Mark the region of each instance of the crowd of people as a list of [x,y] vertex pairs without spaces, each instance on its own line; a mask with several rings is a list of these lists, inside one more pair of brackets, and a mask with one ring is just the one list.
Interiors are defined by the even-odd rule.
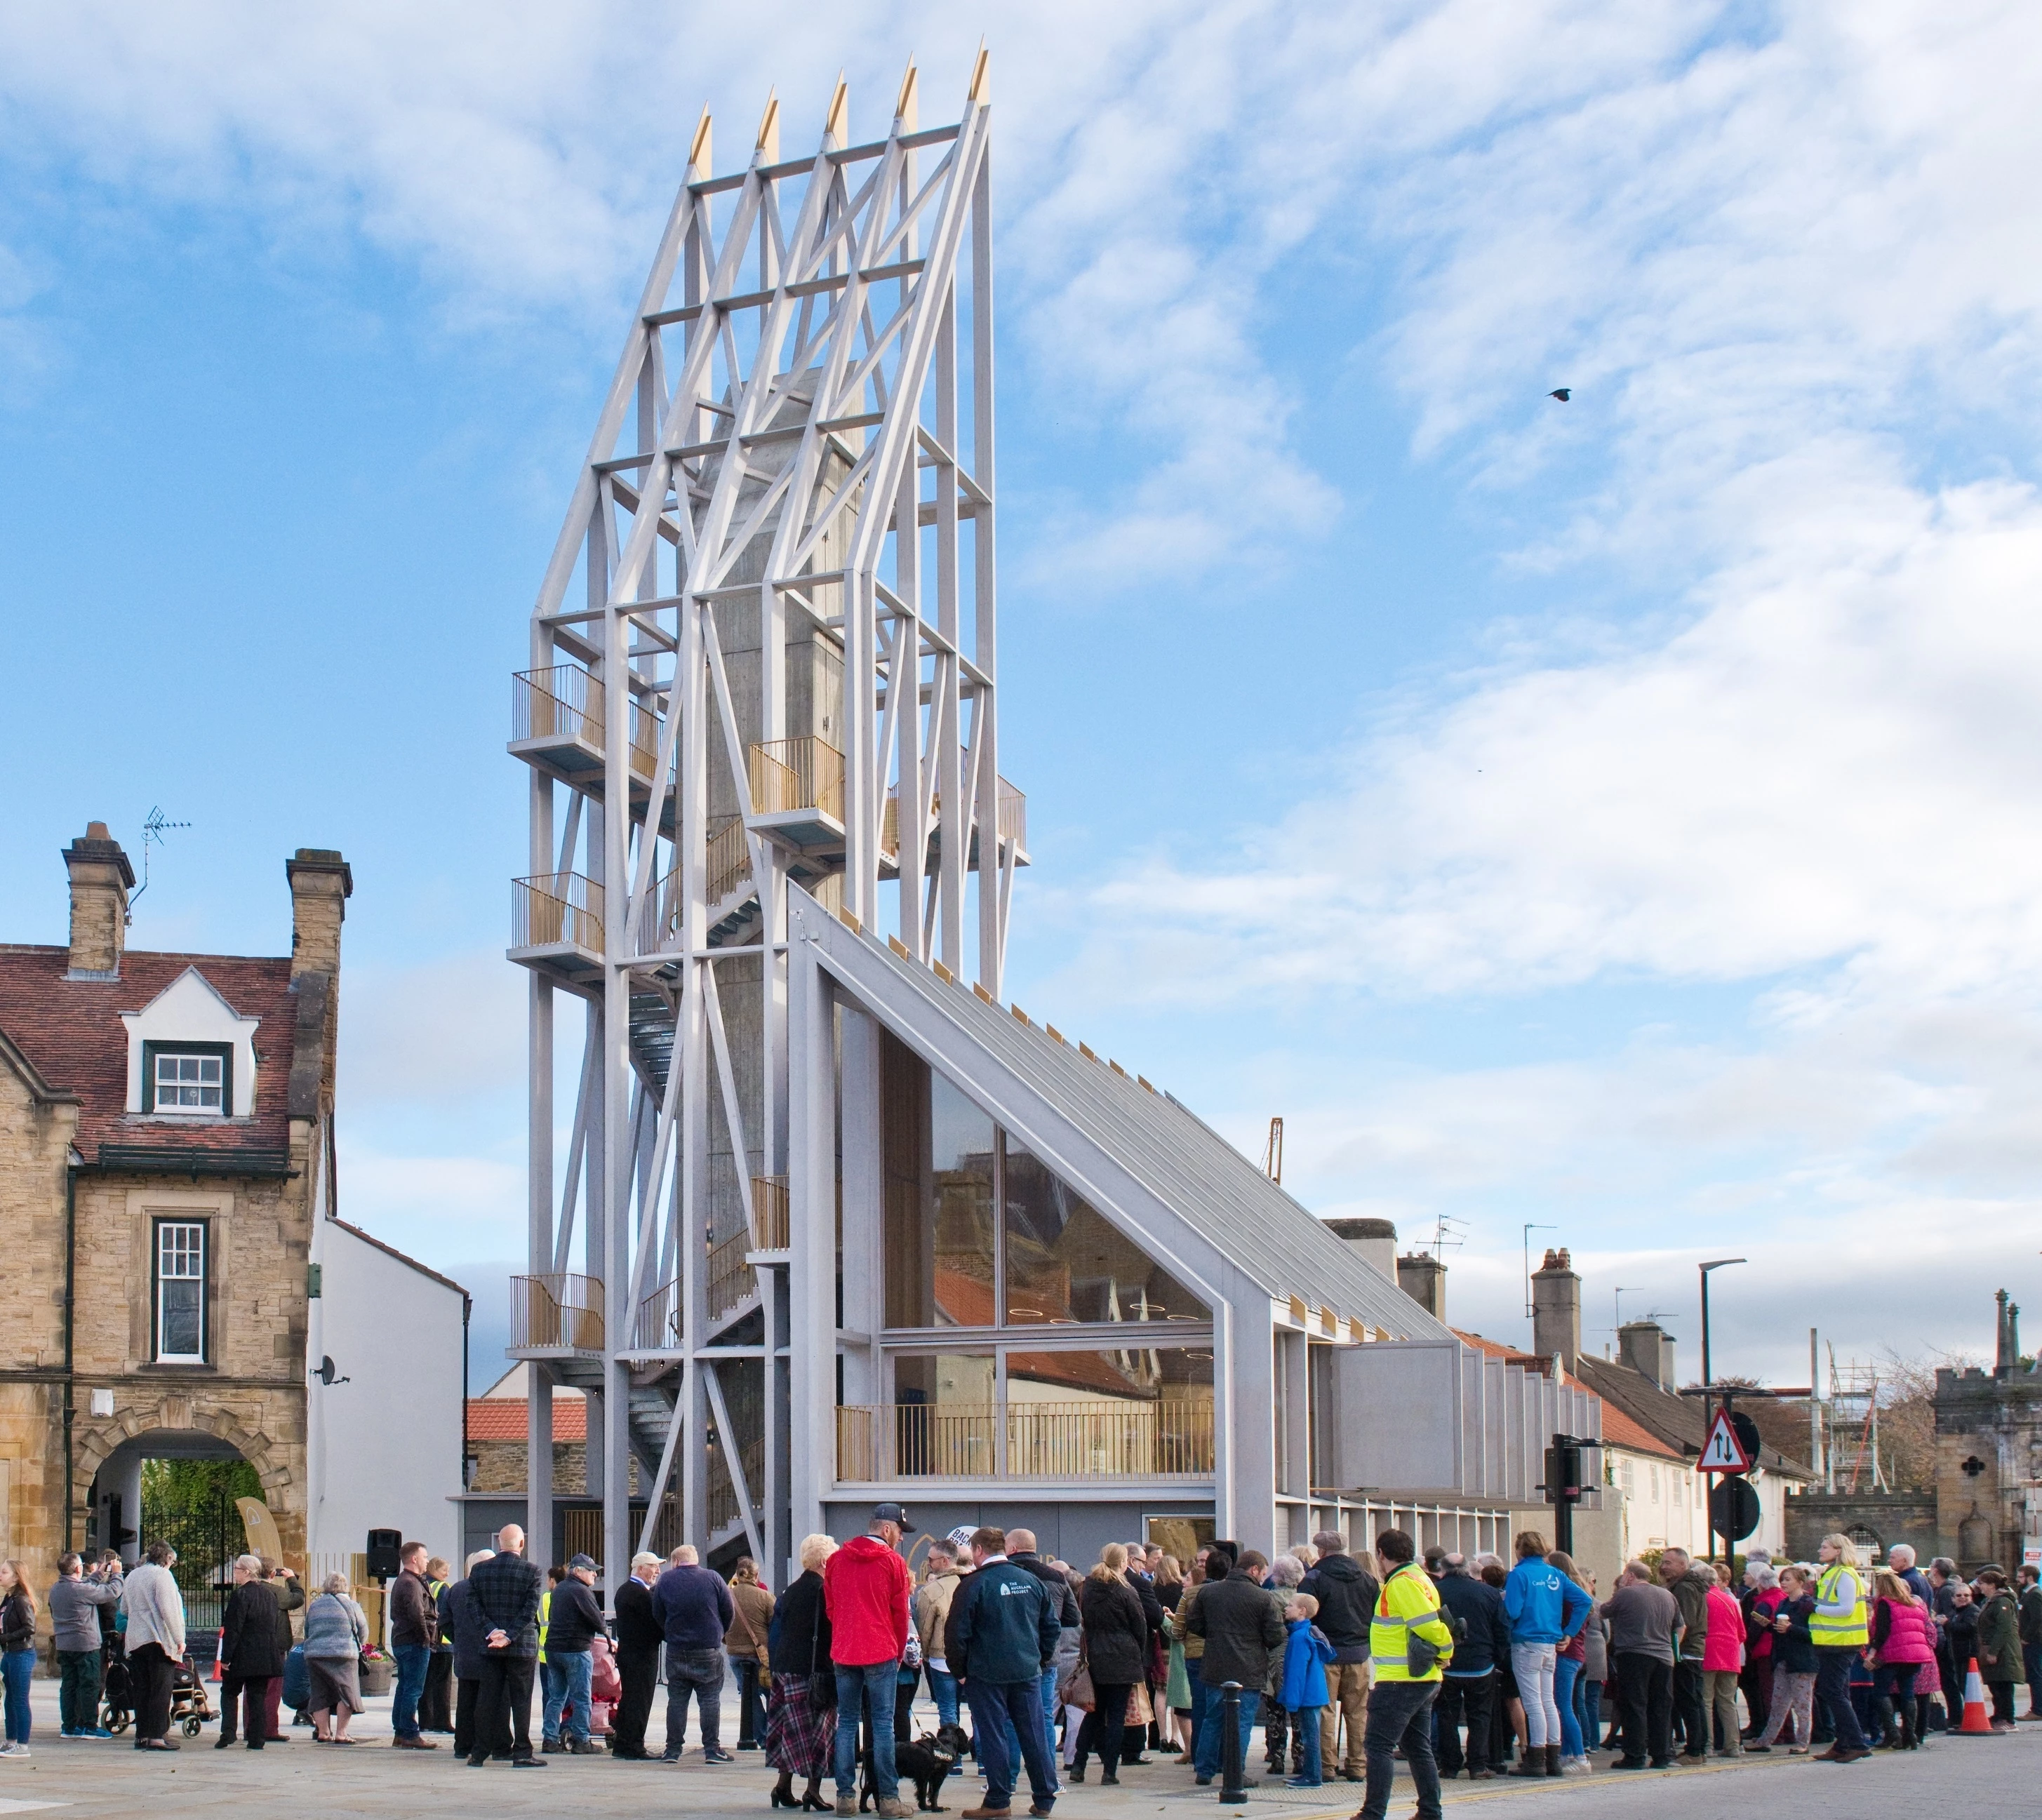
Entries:
[[[1247,1764],[1259,1722],[1267,1772],[1303,1789],[1334,1777],[1365,1784],[1359,1820],[1382,1820],[1399,1760],[1417,1782],[1421,1814],[1436,1813],[1440,1779],[1590,1774],[1612,1710],[1610,1769],[1646,1769],[1780,1749],[1847,1765],[1880,1749],[1908,1751],[1960,1722],[1974,1671],[1990,1696],[1993,1729],[2013,1726],[2017,1686],[2029,1684],[2029,1719],[2042,1719],[2042,1590],[2036,1569],[1958,1570],[1899,1544],[1868,1574],[1845,1536],[1828,1536],[1805,1565],[1749,1557],[1741,1577],[1672,1547],[1627,1565],[1606,1597],[1570,1558],[1529,1530],[1515,1538],[1515,1562],[1428,1547],[1390,1528],[1360,1558],[1332,1531],[1275,1558],[1217,1539],[1183,1562],[1152,1544],[1108,1543],[1088,1570],[1042,1555],[1027,1529],[961,1528],[926,1543],[917,1575],[903,1554],[914,1527],[899,1504],[881,1504],[862,1537],[804,1539],[797,1577],[776,1596],[748,1558],[726,1580],[687,1547],[634,1556],[606,1620],[587,1555],[541,1573],[514,1525],[468,1559],[461,1577],[412,1543],[387,1590],[396,1673],[392,1747],[433,1751],[442,1733],[470,1766],[542,1767],[551,1753],[648,1760],[646,1734],[663,1669],[667,1692],[664,1762],[682,1757],[691,1706],[705,1762],[725,1764],[721,1709],[728,1680],[737,1680],[737,1750],[759,1749],[774,1774],[769,1805],[855,1816],[866,1796],[883,1820],[906,1820],[903,1771],[923,1787],[975,1758],[985,1791],[964,1820],[1006,1820],[1023,1774],[1036,1820],[1096,1764],[1101,1786],[1172,1752],[1203,1787]],[[217,1644],[222,1696],[216,1749],[287,1742],[277,1722],[287,1700],[321,1745],[350,1746],[370,1629],[344,1575],[331,1574],[310,1596],[289,1568],[245,1554],[234,1562]],[[107,1739],[113,1663],[140,1749],[177,1750],[173,1723],[193,1680],[172,1549],[157,1542],[136,1566],[64,1554],[49,1594],[63,1737]],[[9,1758],[28,1754],[38,1599],[17,1562],[0,1561],[0,1660]],[[914,1738],[910,1711],[924,1681],[938,1720],[933,1736]]]

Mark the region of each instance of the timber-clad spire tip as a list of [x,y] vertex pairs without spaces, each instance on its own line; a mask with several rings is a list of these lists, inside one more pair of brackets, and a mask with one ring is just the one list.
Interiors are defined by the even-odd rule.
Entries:
[[709,175],[712,156],[712,115],[706,105],[693,136],[688,161],[690,169],[704,177]]
[[835,86],[825,120],[824,130],[825,136],[834,140],[840,146],[848,142],[847,115],[848,102],[847,84],[841,71]]
[[912,132],[916,129],[918,113],[917,102],[918,74],[914,58],[910,57],[899,90],[894,113],[896,122],[903,132]]
[[989,104],[990,91],[989,51],[982,38],[975,60],[968,99],[971,101],[982,105]]
[[778,162],[779,155],[779,106],[776,89],[770,91],[757,136],[755,154],[755,162],[769,165]]

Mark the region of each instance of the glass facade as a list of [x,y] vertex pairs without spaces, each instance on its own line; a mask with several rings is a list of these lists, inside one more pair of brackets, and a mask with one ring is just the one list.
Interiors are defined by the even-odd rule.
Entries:
[[946,1080],[889,1034],[882,1034],[881,1088],[885,1208],[884,1318],[889,1329],[1055,1325],[1081,1323],[1210,1322],[1211,1310]]

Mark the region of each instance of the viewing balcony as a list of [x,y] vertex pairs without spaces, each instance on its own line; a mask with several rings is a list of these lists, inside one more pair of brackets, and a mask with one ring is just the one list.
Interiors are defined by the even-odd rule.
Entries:
[[[516,674],[512,678],[512,735],[507,750],[601,799],[606,761],[607,695],[605,684],[578,664],[565,663]],[[634,700],[629,704],[628,753],[633,807],[642,813],[657,767],[660,721],[651,711]],[[670,792],[662,812],[662,832],[671,832],[675,809]]]
[[790,1210],[788,1180],[785,1176],[752,1177],[751,1183],[753,1218],[752,1248],[765,1252],[787,1250],[790,1242]]
[[1214,1471],[1213,1405],[1205,1401],[1134,1403],[1111,1398],[1059,1402],[998,1405],[885,1405],[839,1406],[837,1411],[837,1476],[839,1482],[866,1483],[935,1478],[990,1478],[1008,1481],[1104,1478],[1210,1479]]
[[748,756],[748,781],[753,812],[751,824],[797,851],[839,851],[845,843],[843,755],[818,737],[805,736],[751,744]]
[[569,1272],[512,1277],[510,1351],[518,1352],[601,1354],[604,1344],[604,1287],[602,1280]]
[[513,931],[509,957],[520,964],[545,970],[567,980],[581,981],[600,974],[602,960],[605,892],[601,884],[579,874],[562,872],[513,881]]
[[[1027,837],[1027,800],[1024,793],[1003,777],[997,780],[996,804],[999,832],[1002,841],[1013,843],[1017,867],[1030,864]],[[898,854],[899,801],[897,791],[890,793],[886,800],[882,828],[882,848],[890,856]],[[940,815],[942,797],[939,792],[931,802],[932,824],[925,870],[934,868],[941,855],[940,828],[933,824]],[[974,821],[966,862],[968,867],[978,864],[978,828]]]

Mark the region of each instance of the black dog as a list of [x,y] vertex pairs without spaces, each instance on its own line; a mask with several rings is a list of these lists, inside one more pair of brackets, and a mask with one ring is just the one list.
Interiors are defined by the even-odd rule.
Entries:
[[[962,1727],[948,1723],[912,1743],[895,1743],[897,1772],[902,1781],[912,1781],[916,1791],[918,1808],[923,1812],[939,1813],[946,1811],[936,1799],[943,1784],[968,1749],[969,1739]],[[860,1812],[870,1811],[874,1799],[870,1746],[861,1751]]]

